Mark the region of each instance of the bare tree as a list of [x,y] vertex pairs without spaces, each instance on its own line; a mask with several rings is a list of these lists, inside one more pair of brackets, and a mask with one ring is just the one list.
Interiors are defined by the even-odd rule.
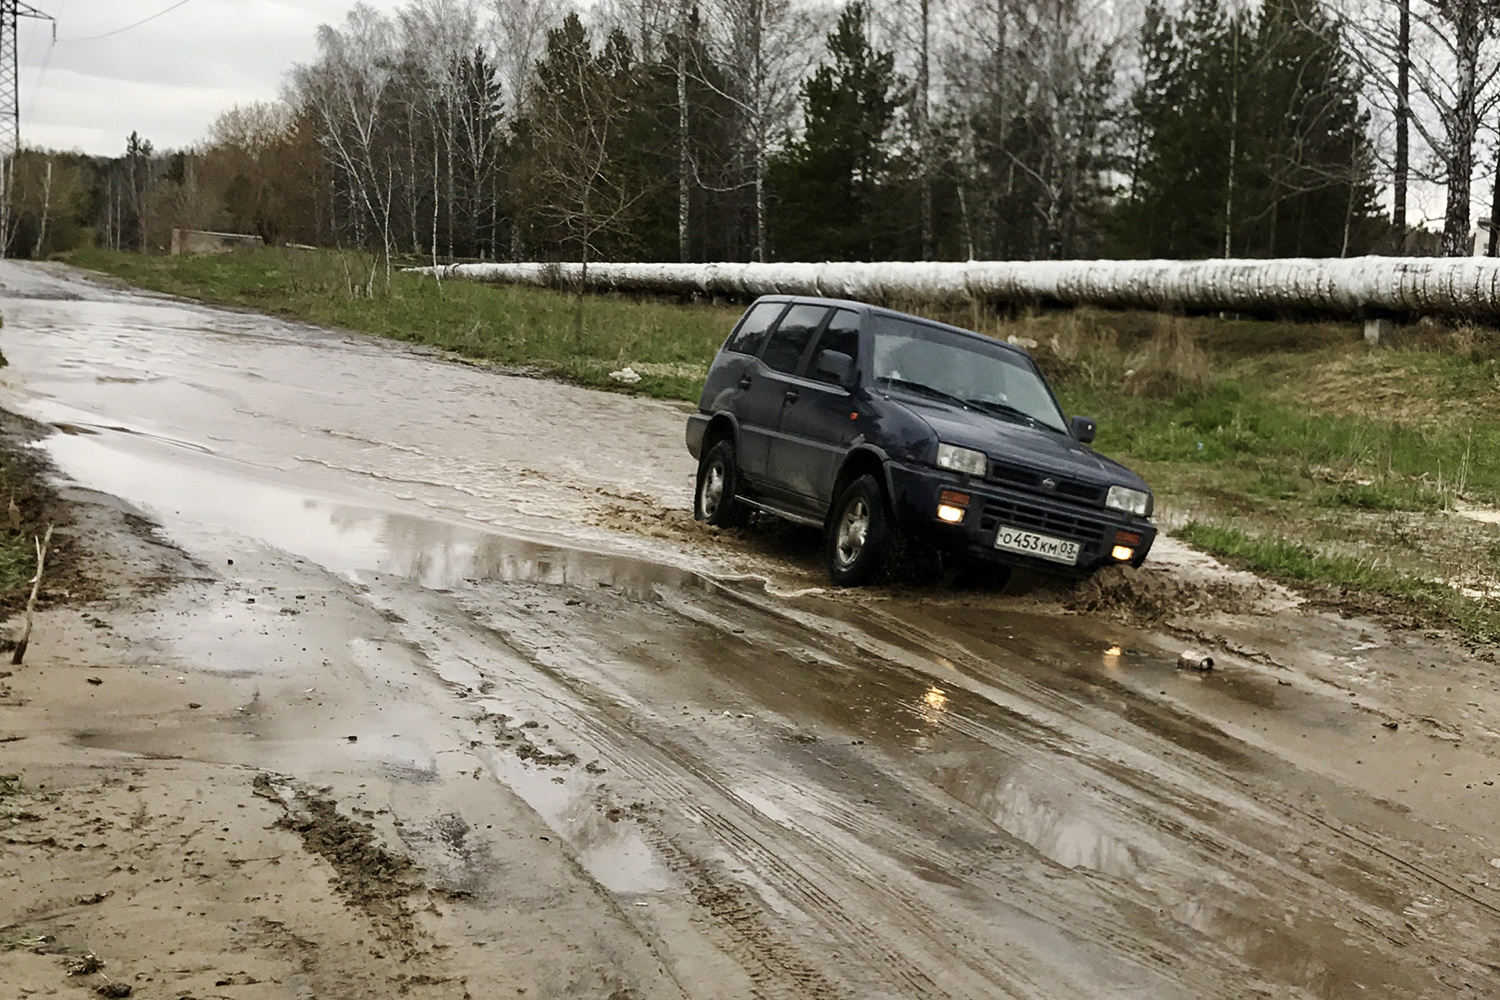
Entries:
[[491,15],[488,28],[500,80],[513,108],[519,113],[527,104],[534,78],[535,66],[544,49],[547,32],[559,23],[570,6],[566,0],[485,0]]
[[530,195],[525,207],[533,223],[551,229],[581,264],[576,289],[575,338],[581,348],[584,332],[583,304],[590,263],[598,257],[602,238],[622,231],[636,205],[650,193],[657,180],[644,176],[624,161],[622,144],[633,114],[634,80],[629,41],[622,31],[612,31],[599,54],[594,53],[587,33],[578,17],[570,14],[548,37],[547,57],[537,65],[538,78],[528,116],[519,125],[526,148],[521,170]]
[[318,28],[319,60],[311,66],[297,66],[293,72],[293,85],[301,105],[316,119],[324,151],[357,211],[358,233],[367,224],[378,234],[384,253],[387,284],[391,275],[393,244],[392,220],[396,175],[391,149],[381,141],[387,113],[386,98],[394,79],[394,27],[389,19],[364,4],[355,4],[342,30],[325,24]]
[[[1110,137],[1107,131],[1115,89],[1114,66],[1121,40],[1106,15],[1108,5],[1087,0],[1038,0],[1026,4],[1002,0],[981,0],[960,13],[953,23],[954,46],[948,53],[949,102],[960,132],[966,170],[986,202],[988,236],[978,239],[993,254],[1056,258],[1079,253],[1085,220],[1102,196]],[[965,197],[965,225],[975,229],[970,217],[975,206]]]
[[1399,128],[1409,123],[1435,157],[1437,167],[1428,178],[1447,185],[1442,252],[1448,256],[1468,255],[1475,146],[1480,123],[1500,102],[1500,45],[1494,35],[1500,4],[1490,0],[1343,0],[1342,11],[1355,43],[1349,47],[1371,81],[1373,101],[1397,117],[1398,135],[1397,177],[1404,211],[1403,160]]
[[750,177],[744,184],[754,189],[755,219],[755,259],[763,261],[769,257],[767,230],[767,179],[771,153],[782,145],[791,130],[798,91],[816,56],[806,41],[822,36],[808,12],[796,10],[788,0],[710,0],[712,29],[705,48],[728,83],[721,87],[713,82],[714,74],[699,72],[699,79],[737,110],[742,119],[743,154]]

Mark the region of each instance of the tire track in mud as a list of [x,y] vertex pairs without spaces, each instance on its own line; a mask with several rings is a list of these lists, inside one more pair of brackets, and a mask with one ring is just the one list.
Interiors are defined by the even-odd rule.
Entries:
[[[770,817],[730,788],[726,779],[702,763],[704,748],[691,748],[662,736],[659,722],[602,710],[590,689],[542,662],[541,649],[522,650],[528,661],[589,702],[567,713],[566,726],[573,732],[610,749],[617,762],[626,761],[646,791],[694,813],[714,837],[699,852],[711,854],[728,846],[734,857],[754,870],[765,888],[820,921],[836,950],[862,955],[862,965],[888,971],[887,981],[903,983],[901,993],[909,996],[992,995],[999,979],[1006,979],[1009,993],[1018,996],[1048,996],[1045,986],[993,947],[959,947],[965,933],[911,893],[895,890],[887,872],[877,872],[860,863],[854,849],[836,850],[806,829]],[[937,986],[932,975],[900,954],[920,941],[930,966],[949,981],[958,978],[951,965],[958,952],[963,952],[969,983],[955,995]],[[661,832],[649,840],[675,869],[702,874],[709,870],[679,843],[684,835]],[[1150,955],[1157,950],[1130,929],[1130,920],[1111,920],[1087,936],[1117,945],[1130,938],[1134,952]],[[872,948],[872,927],[848,916],[857,912],[882,914],[885,924],[901,924],[900,946]],[[902,831],[909,857],[933,850],[928,840]],[[705,788],[718,794],[722,806],[706,812],[702,807]],[[548,710],[553,720],[563,720],[559,699],[548,694]],[[940,858],[941,865],[957,870],[966,864],[959,855]],[[1004,898],[1006,887],[997,883],[987,891],[992,898]],[[1184,966],[1179,955],[1149,964]],[[1031,917],[1062,925],[1057,913]],[[791,866],[783,859],[790,853],[800,864]],[[1070,933],[1080,933],[1076,919]]]
[[[720,872],[713,856],[700,857],[655,827],[645,829],[644,838],[670,870],[684,879],[686,892],[699,912],[696,921],[720,950],[736,961],[754,986],[753,996],[770,1000],[851,1000],[864,994],[848,992],[822,974],[797,946],[774,928],[772,918],[752,892]],[[545,714],[590,747],[590,755],[600,755],[628,774],[644,795],[690,811],[699,820],[709,817],[693,787],[681,781],[676,768],[616,723],[616,713],[633,711],[637,706],[600,697],[600,690],[587,688],[544,662],[543,650],[523,641],[499,622],[477,625],[485,631],[468,637],[474,648],[496,652],[487,638],[499,637],[513,661],[504,674],[507,700],[529,706],[537,714]],[[398,625],[414,649],[431,657],[431,635],[438,630],[408,614]],[[486,676],[480,655],[460,658],[479,676]],[[441,623],[446,616],[442,608],[424,608],[432,623]]]
[[[573,739],[583,740],[663,810],[640,830],[647,843],[682,880],[717,946],[743,966],[760,996],[835,998],[894,988],[900,996],[1057,996],[1061,963],[1025,957],[1028,941],[981,939],[963,925],[964,912],[899,861],[918,858],[935,870],[960,874],[967,893],[1003,901],[1012,915],[1029,922],[1032,951],[1047,928],[1083,954],[1095,950],[1140,969],[1135,995],[1261,996],[1277,990],[1256,973],[1268,947],[1282,948],[1280,988],[1314,989],[1334,965],[1349,970],[1376,939],[1409,948],[1390,909],[1372,904],[1358,884],[1336,886],[1322,875],[1338,866],[1389,889],[1409,881],[1337,851],[1302,810],[1217,761],[1130,726],[1113,712],[1008,670],[1002,677],[1015,691],[989,693],[996,670],[978,651],[963,650],[986,684],[953,692],[948,711],[924,716],[897,688],[927,684],[931,674],[883,655],[879,645],[824,632],[815,656],[796,655],[809,639],[798,621],[716,603],[715,595],[674,593],[632,608],[638,619],[625,627],[573,608],[558,595],[477,606],[477,592],[462,599],[479,655],[465,657],[478,673],[497,636],[512,653],[494,679]],[[1017,854],[974,849],[997,819],[929,766],[913,779],[889,753],[859,762],[801,747],[791,776],[756,769],[767,761],[787,765],[760,745],[780,737],[753,732],[739,755],[714,749],[715,732],[685,726],[632,695],[631,678],[668,667],[666,654],[630,642],[649,634],[669,649],[671,631],[717,630],[737,620],[753,635],[721,651],[718,675],[741,678],[771,655],[830,670],[864,670],[880,696],[932,732],[1037,769],[1064,767],[1068,784],[1101,803],[1102,811],[1190,849],[1191,863],[1164,846],[1147,861],[1146,882],[1064,866],[1044,871]],[[857,806],[850,794],[800,795],[811,760],[827,771],[819,785],[850,782],[857,765],[925,800],[928,819],[915,825]],[[1347,948],[1319,933],[1310,945],[1283,930],[1264,900],[1293,899],[1362,928]],[[1175,863],[1188,874],[1214,871],[1219,898],[1207,908],[1159,872]],[[1428,959],[1460,976],[1482,977],[1483,968],[1424,947]],[[1334,858],[1314,868],[1304,849],[1288,857],[1281,840],[1312,846]],[[954,662],[954,646],[929,635],[914,641]],[[973,813],[956,821],[938,816],[945,796]],[[782,730],[794,727],[773,711],[758,720]],[[1090,719],[1083,744],[1064,726]],[[1172,988],[1146,986],[1146,978],[1169,975]],[[840,986],[853,965],[867,973]],[[1088,993],[1087,983],[1070,983],[1064,992]],[[727,874],[735,866],[754,874],[742,879]],[[968,843],[949,851],[950,834]],[[766,794],[781,795],[769,814]],[[786,922],[788,907],[805,922]]]
[[[601,702],[596,691],[546,661],[545,650],[518,639],[505,624],[490,620],[485,625],[503,638],[529,668],[544,675],[551,684],[518,677],[552,719],[630,775],[642,793],[661,801],[664,809],[689,815],[696,830],[669,830],[658,824],[645,831],[646,840],[672,870],[686,878],[689,893],[717,927],[719,944],[745,966],[760,995],[771,997],[871,997],[870,989],[898,983],[898,995],[918,998],[956,995],[937,987],[931,974],[903,957],[900,947],[881,944],[886,935],[850,914],[868,912],[890,915],[891,906],[853,898],[838,886],[855,870],[824,856],[814,861],[811,842],[788,843],[786,827],[731,790],[725,780],[702,762],[703,751],[664,736],[660,718],[644,718],[617,702]],[[754,883],[817,923],[824,937],[821,952],[859,956],[840,965],[883,973],[874,983],[860,979],[851,993],[832,982],[802,956],[802,950],[775,930],[764,901],[720,870],[735,864],[755,873]],[[972,972],[970,987],[957,996],[993,996],[995,976]],[[928,912],[920,919],[904,920],[906,936],[933,936],[922,925],[940,922]],[[863,876],[857,888],[868,897],[889,897],[889,887]],[[981,955],[979,967],[1007,964],[993,955]],[[1031,989],[1010,989],[1017,996],[1044,995]],[[946,947],[933,939],[927,949],[942,952]],[[1028,977],[1017,976],[1013,985],[1018,988]]]
[[[1144,772],[1105,752],[1087,762],[1089,769],[1133,790],[1136,796],[1119,796],[1093,781],[1095,793],[1115,798],[1120,815],[1142,810],[1153,799],[1182,813],[1175,821],[1154,812],[1141,824],[1165,827],[1177,841],[1196,846],[1202,861],[1233,870],[1242,884],[1261,884],[1264,897],[1320,901],[1323,914],[1349,913],[1374,934],[1404,948],[1411,944],[1396,935],[1404,927],[1420,938],[1410,921],[1386,905],[1392,886],[1401,886],[1409,897],[1421,899],[1424,891],[1440,887],[1493,915],[1500,911],[1494,904],[1461,887],[1459,877],[1410,858],[1417,837],[1405,844],[1333,819],[1284,796],[1271,778],[1286,763],[1259,746],[1243,747],[1234,753],[1243,773],[1235,773],[1201,754],[1184,753],[1170,742],[1156,739],[1149,756],[1169,765],[1151,784],[1141,780]],[[934,653],[981,670],[988,661],[974,651],[904,622],[900,626]],[[1334,859],[1318,871],[1284,862],[1276,834],[1319,845]],[[940,720],[994,745],[1006,737],[994,730],[952,714]],[[1332,779],[1322,782],[1333,805],[1347,798],[1356,806],[1360,795]],[[1468,938],[1476,951],[1491,943],[1469,933],[1456,920],[1441,938]],[[1451,961],[1458,971],[1480,978],[1495,967],[1459,958]],[[1207,730],[1227,743],[1238,742],[1208,721],[1184,715],[1182,723]],[[1341,885],[1327,875],[1337,867],[1366,876],[1359,886]],[[1206,821],[1211,815],[1223,823],[1233,817],[1233,833],[1222,831]],[[1036,683],[1011,673],[1006,681],[1034,690]],[[1095,725],[1093,731],[1110,738],[1109,726]],[[1430,951],[1426,960],[1435,965],[1445,960]],[[1283,946],[1296,952],[1301,942],[1287,940]],[[1078,703],[1076,715],[1094,706]],[[1217,795],[1200,794],[1195,788],[1212,789]]]
[[[1175,805],[1187,812],[1181,821],[1163,823],[1163,817],[1153,817],[1148,826],[1166,826],[1174,837],[1197,843],[1199,857],[1212,869],[1215,864],[1233,871],[1240,882],[1264,886],[1266,898],[1298,898],[1309,893],[1326,901],[1325,913],[1347,912],[1352,903],[1359,921],[1381,937],[1392,938],[1392,913],[1363,899],[1368,892],[1352,897],[1341,891],[1334,891],[1314,874],[1288,867],[1274,859],[1274,842],[1260,849],[1222,834],[1194,819],[1193,814],[1213,812],[1222,815],[1253,812],[1252,804],[1266,789],[1248,785],[1212,762],[1187,756],[1187,762],[1199,765],[1189,771],[1201,770],[1205,765],[1212,779],[1206,787],[1221,786],[1237,792],[1224,801],[1210,802],[1193,795],[1187,786],[1196,784],[1191,773],[1182,774],[1183,794],[1175,796]],[[1103,753],[1093,765],[1145,793],[1153,793],[1157,797],[1172,789],[1151,788],[1139,782],[1141,776]],[[1274,818],[1284,828],[1306,827],[1301,811],[1273,794]],[[1350,871],[1369,868],[1368,859],[1351,859],[1343,864]],[[1459,962],[1471,974],[1483,972],[1471,963]],[[1140,811],[1142,804],[1128,797],[1122,801]],[[1401,883],[1390,872],[1379,881]],[[1289,941],[1292,951],[1302,950],[1299,942]],[[990,737],[985,742],[994,743],[994,732],[976,734]],[[1185,757],[1169,748],[1165,756]],[[1263,842],[1269,839],[1264,831],[1255,831]],[[1236,825],[1244,832],[1250,825],[1242,822]],[[1252,956],[1241,954],[1232,958],[1241,961]],[[945,722],[957,718],[949,713]],[[1275,877],[1266,876],[1268,869]]]

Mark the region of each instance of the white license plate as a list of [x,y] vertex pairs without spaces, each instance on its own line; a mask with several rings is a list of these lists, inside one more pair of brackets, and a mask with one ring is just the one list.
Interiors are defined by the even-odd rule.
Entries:
[[1076,565],[1080,550],[1080,543],[1003,526],[998,530],[994,545],[997,549],[1020,553],[1043,559],[1068,565]]

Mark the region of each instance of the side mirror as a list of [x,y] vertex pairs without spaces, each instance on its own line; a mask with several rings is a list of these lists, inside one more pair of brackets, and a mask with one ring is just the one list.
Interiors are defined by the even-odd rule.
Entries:
[[854,359],[846,353],[830,350],[822,350],[815,357],[813,367],[813,376],[816,380],[828,382],[846,387],[851,384],[854,372]]
[[1097,429],[1097,423],[1093,418],[1082,416],[1073,416],[1070,423],[1070,431],[1073,437],[1082,444],[1089,444],[1095,440]]

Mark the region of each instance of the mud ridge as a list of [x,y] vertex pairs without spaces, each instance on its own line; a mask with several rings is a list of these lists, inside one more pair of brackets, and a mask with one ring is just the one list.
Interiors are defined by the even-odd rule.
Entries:
[[411,859],[391,853],[379,844],[373,827],[341,815],[334,800],[289,787],[262,773],[252,781],[255,795],[280,803],[287,812],[275,824],[299,835],[306,850],[324,858],[335,870],[334,888],[348,904],[366,911],[381,936],[411,954],[417,952],[419,932],[407,897],[425,888]]
[[1163,569],[1148,567],[1115,566],[1105,568],[1079,584],[1063,598],[1063,606],[1073,611],[1107,616],[1139,623],[1157,623],[1174,616],[1214,612],[1241,613],[1251,611],[1256,603],[1266,596],[1266,588],[1254,585],[1247,586],[1228,580],[1190,580],[1175,576]]

